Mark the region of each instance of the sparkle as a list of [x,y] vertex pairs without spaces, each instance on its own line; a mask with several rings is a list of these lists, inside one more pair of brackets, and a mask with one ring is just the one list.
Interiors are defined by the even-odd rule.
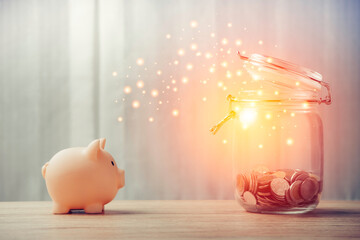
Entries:
[[194,20],[190,22],[191,29],[192,28],[196,28],[198,26],[198,22]]
[[151,95],[154,97],[157,97],[159,94],[158,90],[154,89],[151,91]]
[[140,80],[139,80],[136,85],[137,85],[138,88],[143,88],[144,86],[144,82]]
[[226,25],[230,28],[232,27],[232,23],[230,22]]
[[197,44],[194,43],[190,45],[190,48],[193,50],[197,50],[198,47]]
[[263,43],[262,39],[261,41],[260,39],[258,42],[259,45],[262,45]]
[[223,142],[223,144],[227,144],[229,142],[225,139],[221,142]]
[[136,109],[140,107],[140,102],[136,100],[132,102],[132,107]]
[[136,61],[137,65],[142,66],[144,63],[144,59],[142,58],[138,58]]
[[254,109],[250,108],[246,108],[242,110],[239,115],[239,118],[242,123],[247,125],[255,121],[256,119],[257,113]]
[[221,81],[217,83],[218,87],[223,87],[223,81],[222,83]]
[[117,119],[118,122],[122,122],[123,120],[123,119],[120,115]]
[[267,60],[265,60],[269,63],[272,63],[272,58],[267,58]]
[[302,104],[303,107],[306,108],[310,105],[309,104],[305,102],[305,103]]
[[279,95],[279,92],[277,91],[274,92],[275,95]]
[[290,114],[292,118],[293,117],[295,116],[295,113],[292,113]]
[[170,82],[172,82],[172,84],[176,84],[176,80],[174,79]]
[[148,120],[150,122],[154,122],[154,118],[153,117],[149,117]]
[[211,67],[209,70],[210,74],[211,73],[215,72],[215,68]]
[[162,75],[162,71],[160,70],[158,70],[157,73],[157,75]]
[[237,76],[241,76],[242,75],[242,71],[240,70],[239,69],[236,73]]
[[181,56],[183,56],[185,53],[184,49],[179,49],[178,51],[178,55]]
[[187,79],[189,78],[183,77],[182,82],[183,83],[185,84],[188,83],[189,80]]
[[117,76],[117,72],[113,72],[112,74],[114,77]]
[[197,52],[196,55],[197,56],[201,56],[201,52]]
[[221,66],[225,68],[228,66],[228,63],[225,61],[221,63]]
[[258,90],[257,93],[260,97],[263,93],[262,90]]
[[227,71],[226,76],[227,78],[231,78],[232,76],[231,72]]
[[175,108],[172,112],[172,114],[175,118],[176,117],[179,115],[179,111],[176,109]]
[[212,54],[208,52],[205,54],[205,58],[210,59],[212,56]]
[[271,117],[271,113],[270,115],[269,113],[265,115],[266,119],[271,119],[272,115]]
[[228,44],[228,40],[225,38],[224,39],[223,38],[221,42],[223,45],[227,45]]
[[171,37],[170,33],[169,35],[168,33],[166,36],[166,39],[170,39]]
[[272,126],[272,130],[276,130],[276,126]]
[[296,82],[296,86],[299,86],[300,84],[300,82]]
[[179,63],[178,59],[177,61],[176,59],[173,63],[175,64],[173,65],[178,65]]
[[263,144],[259,144],[258,147],[258,148],[262,149],[263,148]]
[[131,93],[132,90],[130,86],[125,86],[124,89],[125,94],[127,94]]
[[210,35],[213,39],[215,37],[215,33],[211,33]]
[[176,88],[175,86],[173,89],[174,92],[177,92],[178,90],[177,86]]
[[293,143],[293,139],[289,138],[288,138],[286,142],[288,146],[289,145],[292,145]]
[[186,69],[188,70],[192,70],[193,69],[193,65],[189,63],[188,65],[187,63]]
[[203,102],[206,102],[207,100],[206,96],[205,98],[204,96],[202,99]]
[[242,45],[242,41],[240,40],[236,40],[235,44],[238,46]]

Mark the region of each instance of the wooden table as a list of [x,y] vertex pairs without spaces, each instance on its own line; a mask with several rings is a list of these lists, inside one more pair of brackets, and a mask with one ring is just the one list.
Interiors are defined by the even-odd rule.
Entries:
[[300,215],[275,215],[250,213],[243,211],[235,201],[114,201],[106,206],[104,214],[87,214],[80,212],[63,215],[51,215],[51,202],[0,202],[0,239],[146,239],[187,239],[210,238],[219,239],[252,238],[256,239],[261,238],[295,238],[299,239],[318,238],[326,239],[333,238],[360,238],[360,202],[339,201],[333,202],[323,201],[316,210],[311,213]]

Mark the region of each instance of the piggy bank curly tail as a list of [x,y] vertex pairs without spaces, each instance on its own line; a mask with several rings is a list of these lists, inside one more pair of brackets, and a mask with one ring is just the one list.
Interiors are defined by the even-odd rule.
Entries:
[[48,161],[47,164],[46,162],[42,168],[42,174],[43,178],[45,178],[46,170],[47,167],[49,163]]

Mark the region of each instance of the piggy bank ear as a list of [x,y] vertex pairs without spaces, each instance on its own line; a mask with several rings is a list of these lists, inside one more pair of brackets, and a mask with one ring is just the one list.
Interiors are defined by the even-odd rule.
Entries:
[[94,160],[98,159],[98,155],[100,151],[100,139],[99,139],[92,141],[85,150],[87,155],[92,159]]
[[100,141],[100,146],[103,151],[105,147],[106,139],[105,138],[101,138]]

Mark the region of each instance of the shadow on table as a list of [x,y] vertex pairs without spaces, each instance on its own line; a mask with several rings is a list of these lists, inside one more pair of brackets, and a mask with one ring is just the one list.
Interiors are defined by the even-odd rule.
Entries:
[[320,209],[316,209],[311,212],[303,214],[297,215],[300,217],[344,217],[348,216],[355,217],[360,217],[360,210],[339,209],[334,209],[318,208]]
[[71,210],[70,214],[85,215],[132,215],[139,214],[143,214],[145,213],[140,211],[136,211],[118,210],[105,210],[105,212],[97,214],[88,214],[83,211],[85,210]]

